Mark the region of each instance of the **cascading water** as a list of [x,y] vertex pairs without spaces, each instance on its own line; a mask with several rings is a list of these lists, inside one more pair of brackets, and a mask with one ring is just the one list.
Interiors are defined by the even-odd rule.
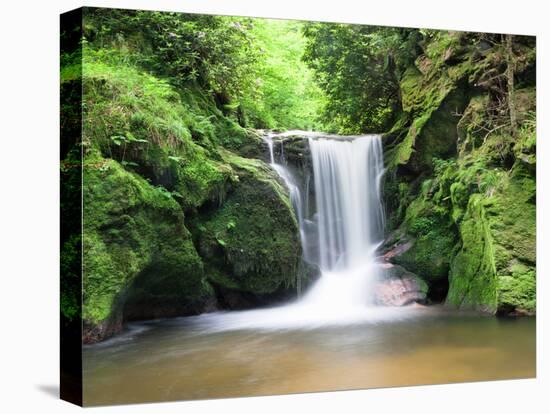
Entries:
[[[306,252],[309,250],[307,246],[308,242],[305,229],[306,225],[305,220],[304,203],[300,189],[290,171],[283,165],[275,162],[272,134],[269,134],[264,138],[268,145],[270,157],[270,165],[277,173],[281,177],[289,191],[290,200],[295,212],[298,222],[300,234],[300,238],[303,251]],[[297,292],[299,296],[301,293],[301,279],[298,273],[296,280]],[[283,145],[281,142],[281,157],[284,161]]]
[[315,262],[319,265],[321,276],[304,296],[292,304],[266,309],[201,315],[197,317],[205,322],[210,330],[258,329],[308,329],[324,326],[380,321],[404,316],[403,308],[378,307],[373,305],[373,284],[381,273],[381,266],[376,261],[376,249],[382,241],[384,222],[380,183],[384,171],[381,139],[379,135],[369,135],[353,137],[341,137],[307,133],[315,183],[316,212],[312,219],[307,218],[307,212],[302,205],[307,204],[307,192],[303,196],[292,173],[282,164],[275,162],[273,137],[269,134],[266,138],[270,153],[271,165],[286,184],[299,221],[302,244],[311,242],[306,226],[316,222],[317,229],[314,233],[318,239],[318,253]]
[[321,306],[337,306],[348,309],[363,306],[372,300],[371,288],[379,273],[380,268],[375,259],[375,252],[383,237],[384,216],[380,195],[380,182],[384,169],[381,141],[379,135],[368,135],[347,139],[309,138],[309,142],[313,165],[318,222],[319,252],[319,263],[322,274],[321,278],[304,299],[309,304]]

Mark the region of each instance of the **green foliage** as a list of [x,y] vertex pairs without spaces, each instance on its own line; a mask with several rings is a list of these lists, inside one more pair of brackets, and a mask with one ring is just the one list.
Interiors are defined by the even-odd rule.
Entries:
[[401,255],[395,258],[395,262],[417,274],[426,281],[431,282],[447,278],[452,254],[456,241],[456,231],[444,210],[430,200],[430,195],[426,193],[416,199],[408,206],[404,222],[404,226],[409,234],[414,237],[412,247]]
[[304,33],[308,41],[304,57],[309,66],[315,70],[318,82],[329,98],[325,103],[324,118],[330,129],[343,133],[378,132],[388,129],[397,114],[399,102],[398,87],[401,70],[416,56],[417,50],[418,32],[414,30],[342,24],[308,23],[305,27]]
[[87,9],[84,26],[86,38],[103,48],[113,45],[129,49],[126,59],[159,75],[167,77],[178,86],[184,86],[190,81],[196,81],[224,97],[239,97],[243,91],[241,85],[249,80],[250,73],[248,69],[258,58],[258,50],[251,41],[249,31],[251,19],[191,14],[111,9]]
[[[218,129],[223,129],[231,133],[233,142],[239,142],[247,134],[239,126],[238,135],[225,127],[233,122],[226,118],[195,89],[192,100],[185,95],[180,95],[167,82],[139,71],[134,67],[120,64],[114,54],[106,58],[104,53],[85,49],[83,141],[88,151],[98,149],[104,157],[116,159],[123,165],[145,175],[155,183],[179,194],[178,201],[186,208],[195,208],[208,199],[216,199],[231,177],[231,170],[222,163],[217,161],[216,145],[227,143],[225,136],[214,132]],[[206,118],[207,111],[211,111],[215,114]]]
[[312,70],[303,62],[302,57],[306,42],[302,32],[303,22],[255,19],[251,33],[261,52],[261,56],[255,68],[254,90],[248,95],[242,98],[241,105],[250,126],[277,129],[292,129],[315,130],[321,129],[322,125],[318,120],[322,107],[325,103],[325,98],[322,92],[315,82]]
[[81,257],[82,249],[80,233],[75,233],[61,246],[60,262],[62,281],[62,286],[60,302],[61,312],[64,317],[69,321],[78,320],[81,314],[82,310],[80,302],[81,295],[80,291],[81,287]]
[[[322,127],[317,119],[319,110],[324,101],[324,96],[313,79],[312,72],[301,59],[305,45],[305,40],[301,32],[302,23],[298,22],[160,12],[96,9],[89,9],[86,15],[85,30],[86,40],[97,52],[103,54],[102,61],[117,60],[117,64],[129,65],[142,68],[169,82],[183,92],[192,85],[197,85],[212,98],[223,115],[243,126],[262,128],[293,129],[310,129]],[[212,127],[213,123],[207,115],[202,122],[195,122],[195,130],[201,135],[211,136],[220,130]]]
[[427,217],[419,217],[410,224],[409,230],[412,234],[416,236],[420,236],[428,234],[430,230],[434,227],[435,224],[433,220]]

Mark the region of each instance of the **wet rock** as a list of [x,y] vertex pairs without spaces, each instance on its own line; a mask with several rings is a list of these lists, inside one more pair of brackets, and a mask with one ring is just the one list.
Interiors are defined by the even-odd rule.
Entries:
[[385,260],[390,260],[393,258],[401,255],[408,251],[413,245],[413,241],[406,241],[403,243],[397,243],[390,248],[390,250],[386,251],[383,256]]
[[376,284],[374,290],[376,304],[386,306],[403,306],[415,303],[426,303],[428,287],[426,283],[415,274],[398,265],[387,263],[382,265],[384,269],[383,275]]

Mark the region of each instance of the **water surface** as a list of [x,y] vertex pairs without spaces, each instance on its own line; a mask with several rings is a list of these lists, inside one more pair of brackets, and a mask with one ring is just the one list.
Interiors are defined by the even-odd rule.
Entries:
[[86,405],[95,405],[244,396],[442,383],[527,378],[535,376],[535,318],[503,319],[474,315],[456,315],[437,308],[418,309],[409,307],[389,314],[388,318],[377,317],[358,320],[351,324],[296,326],[284,330],[275,323],[268,328],[240,323],[248,317],[246,312],[236,312],[150,322],[129,325],[126,332],[106,342],[84,348],[84,401]]

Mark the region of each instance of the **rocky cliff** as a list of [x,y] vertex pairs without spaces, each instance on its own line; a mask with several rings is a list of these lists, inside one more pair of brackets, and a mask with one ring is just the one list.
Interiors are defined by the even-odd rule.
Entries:
[[[388,215],[388,236],[385,248],[392,261],[421,276],[429,285],[429,296],[452,307],[477,309],[492,313],[535,313],[536,262],[535,209],[536,199],[534,49],[529,47],[531,40],[516,37],[512,50],[505,50],[501,44],[484,40],[466,33],[441,32],[438,36],[423,44],[423,52],[405,72],[400,83],[402,110],[398,121],[390,132],[384,136],[387,168],[385,190]],[[511,68],[515,82],[514,95],[504,85]],[[515,125],[510,119],[510,102],[513,98]]]

